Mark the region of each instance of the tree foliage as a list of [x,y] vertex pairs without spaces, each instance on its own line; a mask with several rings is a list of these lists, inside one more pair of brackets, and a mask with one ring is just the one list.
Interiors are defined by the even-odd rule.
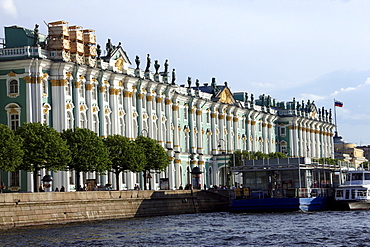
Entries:
[[15,171],[21,166],[23,158],[24,153],[22,147],[23,140],[20,136],[14,135],[16,134],[5,125],[1,124],[0,125],[0,170],[9,171]]
[[145,156],[144,149],[135,142],[126,137],[119,135],[114,135],[112,136],[108,136],[104,141],[105,145],[108,150],[110,159],[112,163],[112,168],[116,176],[117,188],[119,188],[118,184],[119,180],[118,178],[120,173],[125,171],[140,172],[144,170]]
[[17,129],[16,134],[23,139],[23,152],[24,150],[23,163],[19,168],[23,170],[34,172],[34,191],[37,191],[38,187],[38,174],[40,170],[44,168],[49,171],[55,171],[64,170],[66,166],[71,160],[70,152],[66,143],[61,137],[59,132],[49,126],[38,123],[25,123]]
[[111,162],[108,155],[108,151],[104,144],[102,139],[93,131],[83,128],[75,128],[73,129],[69,129],[63,130],[62,134],[62,138],[66,141],[72,156],[71,162],[68,164],[70,169],[72,169],[78,172],[102,172],[110,169],[111,168],[110,164]]
[[[170,163],[169,157],[165,149],[154,140],[150,138],[142,136],[139,136],[135,141],[136,143],[144,149],[145,155],[146,156],[144,164],[143,175],[144,179],[146,179],[146,174],[152,170],[159,171],[161,171],[165,170]],[[144,189],[146,189],[146,183],[144,183]]]
[[[277,152],[266,154],[259,151],[255,152],[243,151],[235,151],[233,155],[233,157],[230,157],[229,164],[231,166],[241,166],[243,165],[243,160],[254,160],[265,159],[282,158],[286,158],[288,157],[284,154],[280,152]],[[234,165],[234,161],[235,161],[235,165]]]
[[17,129],[16,134],[23,139],[23,149],[24,153],[23,162],[20,168],[27,171],[37,171],[44,168],[50,171],[55,171],[64,170],[66,165],[70,162],[71,158],[69,149],[65,141],[61,138],[60,133],[51,127],[38,123],[25,123]]
[[161,171],[165,170],[170,163],[169,157],[165,149],[154,140],[150,138],[142,136],[139,136],[136,140],[135,142],[144,149],[145,155],[146,156],[145,160],[144,171],[155,170],[157,171]]

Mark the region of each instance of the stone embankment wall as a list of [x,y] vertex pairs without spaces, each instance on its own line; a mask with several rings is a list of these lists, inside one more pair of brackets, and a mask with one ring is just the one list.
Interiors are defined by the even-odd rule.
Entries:
[[24,226],[51,224],[60,224],[74,222],[94,220],[125,218],[190,213],[224,211],[228,210],[229,202],[228,196],[206,191],[200,191],[196,190],[192,192],[190,191],[99,191],[77,192],[16,193],[6,193],[0,194],[0,229]]

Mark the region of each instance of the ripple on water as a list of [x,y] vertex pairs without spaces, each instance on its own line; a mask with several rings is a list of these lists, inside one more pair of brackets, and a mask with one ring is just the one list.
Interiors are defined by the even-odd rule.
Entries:
[[161,217],[140,218],[125,220],[112,220],[70,224],[64,225],[28,227],[7,230],[0,232],[1,246],[195,246],[324,246],[362,246],[370,242],[370,211],[328,211],[324,212],[302,213],[298,212],[288,213],[243,213],[239,214],[221,213],[174,215]]

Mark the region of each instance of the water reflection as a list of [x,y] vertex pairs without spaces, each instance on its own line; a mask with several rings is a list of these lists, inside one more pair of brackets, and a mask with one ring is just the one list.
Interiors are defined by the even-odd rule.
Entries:
[[43,226],[19,228],[0,232],[1,246],[195,246],[303,246],[358,246],[370,242],[369,211],[358,211],[332,212],[327,212],[303,213],[299,212],[287,213],[236,214],[224,213],[194,214],[120,220],[99,221],[52,226]]

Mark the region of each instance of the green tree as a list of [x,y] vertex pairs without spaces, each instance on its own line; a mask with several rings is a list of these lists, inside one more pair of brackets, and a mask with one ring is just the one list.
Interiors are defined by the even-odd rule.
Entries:
[[69,129],[63,130],[62,134],[62,138],[66,141],[72,156],[71,162],[68,164],[69,168],[76,171],[77,189],[80,187],[80,172],[101,172],[106,171],[111,169],[111,162],[108,155],[108,151],[101,138],[94,132],[88,129],[82,128],[77,128],[73,129]]
[[16,135],[12,130],[11,131],[7,125],[0,124],[0,141],[1,139],[0,146],[0,170],[9,171],[15,171],[21,166],[24,153],[22,147],[23,142],[21,137]]
[[1,139],[0,146],[0,194],[3,188],[3,184],[2,171],[16,171],[22,163],[22,159],[24,154],[22,147],[22,139],[18,136],[11,130],[6,125],[0,124],[0,141]]
[[38,178],[39,171],[44,168],[49,171],[55,171],[64,170],[66,166],[71,160],[70,152],[66,143],[61,137],[59,132],[49,126],[38,123],[25,123],[17,129],[16,134],[23,139],[23,149],[24,151],[23,162],[19,169],[34,172],[34,191],[37,192],[39,183]]
[[[151,170],[160,171],[161,171],[165,170],[170,163],[170,160],[168,155],[165,149],[154,140],[150,138],[142,136],[139,136],[135,141],[139,146],[143,147],[145,153],[146,159],[145,158],[143,173],[144,181],[146,181],[146,176],[148,172],[149,174]],[[146,182],[144,182],[144,189],[146,189]],[[149,182],[149,189],[151,189],[151,186]]]
[[145,156],[144,149],[135,142],[126,137],[119,135],[114,135],[112,136],[108,136],[104,141],[105,145],[108,150],[110,159],[112,163],[112,168],[114,171],[116,178],[116,182],[117,190],[119,187],[119,174],[126,171],[139,172],[143,171],[145,162]]
[[287,158],[289,157],[285,154],[280,152],[273,152],[275,153],[270,153],[269,156],[270,159],[275,158]]

